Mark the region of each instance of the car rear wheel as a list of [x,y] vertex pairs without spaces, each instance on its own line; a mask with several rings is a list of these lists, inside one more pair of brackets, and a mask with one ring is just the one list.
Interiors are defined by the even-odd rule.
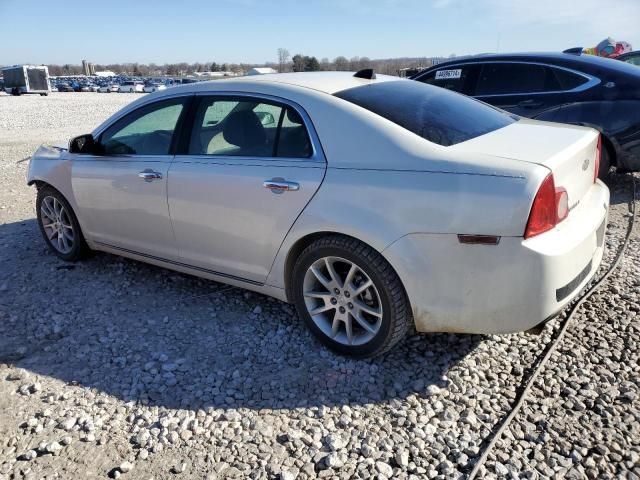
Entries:
[[294,265],[292,277],[294,301],[299,314],[322,343],[338,353],[360,358],[377,356],[389,350],[403,338],[413,322],[405,291],[396,273],[381,255],[370,247],[357,240],[342,236],[330,236],[315,241],[302,252]]
[[89,250],[82,233],[77,219],[71,207],[64,197],[56,190],[50,187],[39,188],[36,201],[37,217],[41,233],[50,250],[60,258],[66,261],[76,261],[86,256]]
[[603,145],[599,166],[598,178],[602,180],[607,180],[609,176],[611,166],[610,155],[607,147]]

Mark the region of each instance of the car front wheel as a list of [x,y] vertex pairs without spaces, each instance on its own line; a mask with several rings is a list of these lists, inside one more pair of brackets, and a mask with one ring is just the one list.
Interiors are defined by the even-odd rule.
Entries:
[[52,252],[65,261],[76,261],[86,256],[89,250],[81,231],[78,221],[71,207],[64,197],[56,190],[50,187],[43,187],[38,190],[36,202],[37,217],[40,230],[45,241]]
[[299,314],[322,343],[338,353],[360,358],[377,356],[391,349],[405,336],[413,321],[408,301],[402,284],[396,273],[381,255],[370,247],[352,238],[340,236],[330,236],[315,241],[302,252],[294,265],[292,279],[294,301]]

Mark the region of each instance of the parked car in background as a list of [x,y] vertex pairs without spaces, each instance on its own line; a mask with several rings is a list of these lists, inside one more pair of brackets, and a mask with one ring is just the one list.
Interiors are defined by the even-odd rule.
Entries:
[[522,119],[448,90],[397,78],[366,73],[326,72],[269,75],[194,84],[168,89],[132,102],[91,133],[72,139],[68,149],[41,147],[29,162],[28,183],[37,186],[36,212],[44,240],[54,254],[67,261],[78,260],[90,247],[261,292],[295,304],[302,319],[322,342],[340,353],[363,357],[383,353],[398,343],[412,326],[423,332],[504,333],[531,329],[560,311],[591,280],[602,260],[609,194],[607,187],[597,179],[601,137],[595,129]]
[[640,50],[636,51],[634,51],[623,54],[617,57],[616,60],[620,60],[633,65],[640,66]]
[[70,85],[66,83],[61,83],[60,85],[59,83],[57,88],[59,92],[73,92],[75,91],[73,87]]
[[111,85],[107,85],[102,85],[98,88],[98,92],[101,93],[111,93]]
[[616,166],[619,171],[640,171],[640,69],[620,61],[593,56],[568,53],[531,53],[527,54],[500,54],[484,55],[446,62],[424,70],[411,79],[463,93],[523,117],[594,127],[603,134],[603,153],[600,168],[600,176],[606,175],[610,166]]
[[167,88],[165,84],[160,82],[153,82],[144,86],[143,92],[148,93],[152,93],[157,91],[164,90]]
[[137,81],[125,81],[119,86],[118,91],[120,93],[138,93],[143,92],[144,88],[143,82]]

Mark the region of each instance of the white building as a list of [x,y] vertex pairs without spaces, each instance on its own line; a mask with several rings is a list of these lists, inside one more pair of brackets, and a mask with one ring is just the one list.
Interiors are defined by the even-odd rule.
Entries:
[[100,77],[112,77],[117,75],[114,72],[110,71],[96,71],[95,74],[95,76]]
[[247,75],[254,75],[273,74],[278,73],[276,70],[270,67],[256,67],[249,70],[248,69]]

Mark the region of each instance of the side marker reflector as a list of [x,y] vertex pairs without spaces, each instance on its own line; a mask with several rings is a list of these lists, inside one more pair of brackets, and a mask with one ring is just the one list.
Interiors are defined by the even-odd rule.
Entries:
[[476,235],[458,234],[457,236],[460,243],[465,244],[488,245],[498,245],[501,237],[500,236],[482,235]]

